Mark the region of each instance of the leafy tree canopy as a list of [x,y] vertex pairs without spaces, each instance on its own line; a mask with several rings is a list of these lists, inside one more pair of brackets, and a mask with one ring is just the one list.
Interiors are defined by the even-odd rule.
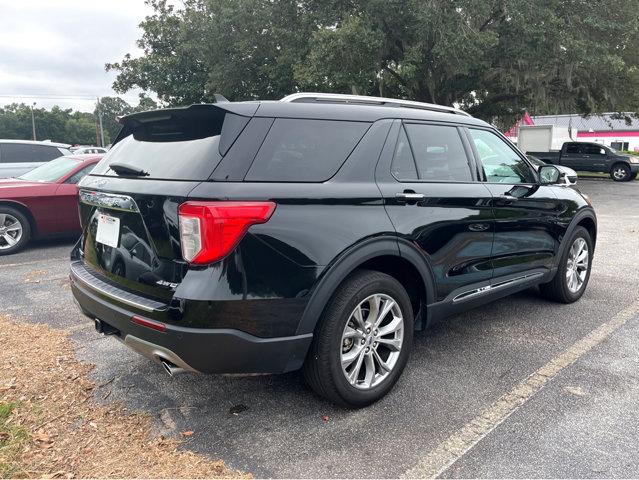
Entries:
[[480,117],[506,124],[527,108],[531,113],[594,113],[604,111],[639,111],[639,0],[602,0],[594,4],[588,0],[184,0],[178,10],[164,0],[148,0],[155,11],[140,24],[144,33],[137,43],[145,54],[137,58],[128,55],[120,62],[106,64],[107,69],[119,72],[113,87],[123,93],[135,87],[156,92],[163,102],[170,105],[212,101],[214,93],[220,93],[233,100],[276,99],[293,92],[305,90],[382,95],[459,106]]
[[[46,139],[57,142],[73,144],[98,144],[98,124],[97,109],[92,113],[75,111],[54,106],[50,110],[35,108],[33,112],[36,126],[36,139],[41,140]],[[151,98],[145,95],[141,95],[139,103],[135,108],[119,97],[103,97],[100,102],[105,138],[105,144],[109,144],[119,132],[120,126],[115,117],[139,111],[149,110],[157,108],[156,102]],[[31,106],[21,103],[14,103],[0,108],[0,138],[13,139],[32,139],[32,127]]]

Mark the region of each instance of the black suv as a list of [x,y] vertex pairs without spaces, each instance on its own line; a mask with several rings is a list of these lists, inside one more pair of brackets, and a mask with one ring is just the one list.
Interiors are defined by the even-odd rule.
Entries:
[[386,395],[401,374],[410,354],[413,333],[446,316],[536,285],[547,298],[566,303],[578,301],[587,286],[596,238],[596,217],[587,197],[564,185],[557,167],[546,165],[536,171],[522,154],[493,127],[454,108],[381,98],[297,93],[280,101],[211,104],[138,113],[122,118],[123,127],[111,150],[79,187],[83,236],[72,253],[71,286],[83,313],[95,321],[97,330],[113,335],[138,352],[158,362],[171,374],[186,370],[209,373],[281,373],[303,368],[307,382],[318,394],[345,406],[364,406]]

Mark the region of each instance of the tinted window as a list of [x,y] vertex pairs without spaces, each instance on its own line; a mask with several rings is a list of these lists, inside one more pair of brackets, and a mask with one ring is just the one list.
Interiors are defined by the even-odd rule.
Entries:
[[208,178],[221,159],[218,151],[219,135],[194,140],[176,141],[152,141],[138,140],[134,135],[130,135],[114,145],[98,164],[93,172],[94,174],[118,176],[108,167],[111,162],[123,163],[145,171],[149,174],[146,178],[182,180],[204,180]]
[[592,144],[585,144],[583,147],[583,153],[591,155],[605,155],[605,149],[598,145]]
[[566,153],[573,154],[577,154],[582,153],[582,151],[580,145],[572,143],[573,144],[568,144],[566,147]]
[[404,128],[402,128],[396,146],[392,167],[392,173],[398,180],[411,180],[419,178],[417,172],[409,141]]
[[39,162],[45,162],[59,157],[63,154],[56,147],[44,145],[38,145],[14,143],[6,143],[0,145],[0,156],[2,163],[16,163]]
[[221,159],[220,150],[220,138],[225,135],[233,137],[228,142],[234,140],[241,131],[237,128],[227,128],[227,120],[231,121],[236,116],[216,107],[195,106],[188,109],[159,111],[156,116],[143,115],[138,121],[127,122],[119,136],[123,138],[113,145],[91,173],[97,175],[118,176],[109,166],[112,163],[119,163],[144,171],[149,175],[135,177],[141,179],[201,180],[207,180]]
[[[461,138],[456,127],[419,124],[405,124],[409,149],[405,148],[404,144],[407,140],[400,138],[397,152],[404,157],[412,153],[417,169],[418,178],[427,181],[472,181],[471,172]],[[398,159],[405,165],[409,164],[407,160]]]
[[489,131],[484,130],[470,129],[470,133],[481,161],[486,177],[488,182],[516,184],[519,183],[533,183],[535,178],[528,164],[502,139],[494,133]]
[[65,176],[79,165],[80,160],[70,157],[60,157],[37,167],[19,177],[21,179],[33,181],[49,182],[53,182],[58,180]]
[[257,181],[303,181],[314,182],[325,181],[335,174],[363,136],[370,125],[370,123],[320,120],[276,119],[258,152],[255,159],[246,176],[246,180]]

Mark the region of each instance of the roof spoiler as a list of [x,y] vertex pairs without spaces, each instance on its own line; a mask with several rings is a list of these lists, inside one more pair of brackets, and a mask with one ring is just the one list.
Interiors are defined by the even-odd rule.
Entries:
[[185,107],[180,107],[145,111],[117,117],[117,121],[123,126],[112,144],[114,145],[128,135],[138,127],[156,122],[167,121],[173,119],[183,119],[191,117],[195,119],[220,110],[237,115],[247,117],[253,116],[257,110],[259,105],[258,103],[235,103],[222,100],[223,96],[215,96],[219,103],[195,104]]

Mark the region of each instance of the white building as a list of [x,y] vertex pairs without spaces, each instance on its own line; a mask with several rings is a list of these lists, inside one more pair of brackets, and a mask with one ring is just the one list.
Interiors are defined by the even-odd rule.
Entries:
[[[521,123],[527,125],[555,125],[561,127],[566,127],[570,130],[572,138],[576,141],[593,142],[609,146],[618,150],[624,150],[639,151],[639,118],[634,117],[632,113],[623,114],[628,118],[629,122],[624,118],[618,118],[620,114],[610,113],[585,117],[575,114],[533,116],[525,115]],[[517,125],[505,133],[516,143]]]

